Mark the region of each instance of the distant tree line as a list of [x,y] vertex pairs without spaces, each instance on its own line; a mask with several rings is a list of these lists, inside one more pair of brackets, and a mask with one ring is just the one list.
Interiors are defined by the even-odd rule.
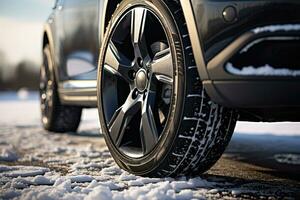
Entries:
[[26,60],[21,61],[15,66],[12,65],[7,63],[3,54],[3,53],[0,52],[0,90],[17,90],[21,88],[26,88],[30,90],[38,90],[39,86],[39,67],[34,63],[30,61]]

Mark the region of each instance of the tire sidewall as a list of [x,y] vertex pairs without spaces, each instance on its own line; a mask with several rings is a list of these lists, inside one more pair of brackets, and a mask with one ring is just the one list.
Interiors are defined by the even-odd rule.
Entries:
[[[53,82],[54,86],[53,87],[52,105],[49,109],[48,114],[46,117],[41,111],[42,119],[45,117],[47,118],[47,123],[44,123],[43,119],[42,122],[42,123],[45,129],[50,129],[53,119],[54,112],[54,108],[56,105],[56,100],[57,96],[56,91],[56,87],[54,75],[53,68],[53,63],[50,46],[48,45],[46,45],[43,50],[43,64],[44,65],[40,66],[44,68],[44,70],[49,70],[50,76],[50,78]],[[47,62],[47,68],[49,69],[46,69],[45,62]],[[46,57],[46,61],[44,57],[44,55]],[[41,92],[40,94],[40,99],[41,97]],[[41,102],[41,99],[40,100]]]
[[[119,5],[106,30],[106,33],[102,45],[99,58],[97,89],[98,93],[98,106],[101,129],[104,134],[105,139],[112,156],[119,166],[137,175],[149,175],[158,168],[174,147],[174,143],[177,137],[178,132],[182,119],[183,105],[185,94],[185,78],[184,71],[185,73],[184,60],[184,53],[182,49],[182,44],[179,32],[172,14],[165,4],[159,0],[144,0],[140,1],[132,0],[125,0]],[[102,106],[102,99],[101,95],[102,91],[102,68],[107,45],[114,30],[115,26],[124,15],[126,13],[131,9],[138,6],[142,6],[152,11],[159,19],[163,26],[168,37],[173,60],[174,72],[173,81],[174,79],[172,102],[170,106],[169,119],[158,143],[154,149],[148,154],[140,158],[132,158],[125,155],[116,148],[111,140],[107,127]]]

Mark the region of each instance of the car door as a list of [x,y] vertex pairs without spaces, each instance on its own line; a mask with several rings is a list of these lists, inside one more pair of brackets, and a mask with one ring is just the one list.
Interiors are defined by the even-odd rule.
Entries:
[[99,25],[98,16],[98,8],[99,0],[63,0],[63,8],[61,8],[63,11],[63,28],[64,32],[63,51],[64,62],[65,66],[65,70],[69,80],[87,80],[96,79],[97,63],[99,51],[98,23]]

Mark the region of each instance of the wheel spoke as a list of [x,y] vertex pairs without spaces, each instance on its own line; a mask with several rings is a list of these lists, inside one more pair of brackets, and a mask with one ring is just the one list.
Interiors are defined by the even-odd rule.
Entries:
[[150,151],[155,145],[158,141],[158,133],[155,121],[152,110],[153,110],[155,102],[155,98],[156,94],[154,91],[149,91],[147,94],[145,99],[143,103],[142,112],[142,116],[140,128],[140,131],[142,143],[143,152],[146,153]]
[[172,58],[170,50],[170,48],[165,49],[155,54],[154,58],[151,65],[152,67],[152,71],[156,78],[160,81],[168,84],[172,84],[173,82],[173,65]]
[[130,80],[128,73],[131,68],[131,65],[129,59],[128,59],[119,51],[117,49],[113,43],[111,42],[110,42],[107,49],[106,54],[104,66],[104,69],[109,72],[115,75],[117,75],[121,77],[125,80],[129,82]]
[[[140,158],[151,152],[157,146],[159,139],[164,132],[165,127],[169,120],[168,115],[170,111],[170,105],[173,88],[174,77],[173,60],[174,56],[164,27],[160,20],[153,12],[143,6],[132,6],[124,15],[120,15],[119,22],[114,24],[109,35],[109,43],[105,43],[107,49],[104,57],[103,68],[104,72],[101,78],[101,95],[100,102],[103,109],[104,121],[108,130],[110,138],[110,142],[116,146],[117,150],[125,154],[129,157]],[[125,82],[119,80],[124,78]]]
[[141,107],[140,97],[135,98],[137,99],[132,99],[132,95],[133,91],[132,91],[123,105],[118,109],[117,109],[109,123],[109,129],[111,136],[113,140],[117,146],[120,146],[124,133],[126,126],[128,125],[132,118],[138,111]]
[[145,39],[145,33],[144,35],[145,26],[146,22],[147,10],[143,8],[134,8],[136,9],[132,10],[131,29],[131,36],[132,42],[134,49],[135,55],[136,57],[140,57],[144,59],[144,61],[150,58],[149,57],[147,46]]

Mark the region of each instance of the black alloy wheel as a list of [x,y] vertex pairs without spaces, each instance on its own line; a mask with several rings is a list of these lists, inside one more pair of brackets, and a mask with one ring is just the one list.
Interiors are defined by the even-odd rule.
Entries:
[[173,176],[202,173],[207,170],[219,159],[230,139],[236,123],[236,115],[234,111],[223,107],[212,102],[205,92],[196,67],[189,37],[180,4],[172,0],[123,0],[116,10],[107,28],[103,41],[99,58],[98,77],[98,107],[101,129],[105,137],[106,143],[116,163],[122,168],[137,175],[157,177]]
[[[169,110],[173,85],[173,72],[172,55],[167,37],[162,24],[152,11],[143,7],[136,7],[125,13],[113,32],[109,41],[105,57],[102,78],[102,96],[106,123],[110,132],[110,136],[116,147],[120,149],[123,153],[131,157],[140,157],[150,152],[156,145],[162,133],[169,114]],[[153,30],[158,37],[149,39]]]
[[51,115],[53,107],[53,96],[54,86],[53,79],[54,81],[53,73],[50,71],[52,63],[51,62],[51,57],[50,52],[48,47],[44,49],[43,56],[43,64],[40,70],[40,103],[42,119],[42,123],[44,124],[48,124],[51,117]]

